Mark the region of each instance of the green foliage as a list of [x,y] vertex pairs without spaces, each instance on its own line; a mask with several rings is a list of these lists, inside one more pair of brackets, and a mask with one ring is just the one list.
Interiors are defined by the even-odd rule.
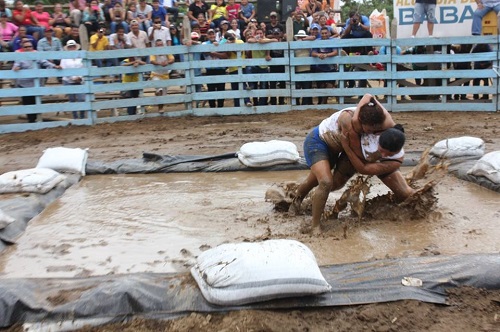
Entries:
[[349,17],[349,12],[353,10],[357,11],[363,15],[368,16],[376,9],[380,11],[386,8],[387,15],[391,20],[394,16],[393,2],[385,0],[343,0],[343,4],[341,8],[342,21],[345,22]]

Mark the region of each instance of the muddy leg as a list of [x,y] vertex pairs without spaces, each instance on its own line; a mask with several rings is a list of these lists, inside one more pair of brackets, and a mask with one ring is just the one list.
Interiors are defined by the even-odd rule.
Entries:
[[318,185],[318,182],[312,170],[308,175],[306,179],[299,185],[295,193],[295,196],[290,207],[289,212],[296,214],[300,214],[302,212],[301,207],[302,202],[305,197],[314,187]]

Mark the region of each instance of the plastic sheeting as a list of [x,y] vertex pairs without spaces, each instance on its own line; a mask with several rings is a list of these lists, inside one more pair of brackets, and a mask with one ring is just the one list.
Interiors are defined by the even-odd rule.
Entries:
[[[460,179],[474,183],[486,188],[500,193],[500,184],[497,184],[485,177],[472,175],[467,173],[476,163],[481,157],[463,157],[457,158],[445,159],[448,164],[448,171],[455,176]],[[431,159],[431,163],[433,164],[437,163],[440,159],[435,157]]]
[[[138,173],[158,173],[181,172],[219,172],[242,171],[274,171],[297,170],[307,170],[308,167],[303,157],[297,163],[276,165],[267,167],[260,167],[256,168],[248,167],[241,163],[238,158],[236,153],[229,153],[218,155],[209,156],[197,155],[162,155],[151,153],[144,153],[142,159],[135,159],[121,160],[107,163],[99,161],[88,161],[86,169],[87,175],[96,174],[115,174]],[[418,162],[421,152],[411,152],[406,154],[403,166],[414,166]]]
[[[70,325],[74,327],[83,324],[97,325],[113,321],[120,321],[133,316],[142,316],[154,318],[170,318],[194,312],[211,312],[250,309],[291,309],[376,303],[409,299],[441,304],[446,304],[446,288],[464,285],[489,289],[500,289],[500,254],[480,254],[457,256],[440,256],[392,259],[321,267],[321,272],[333,288],[331,292],[316,296],[290,298],[251,304],[243,306],[223,307],[212,305],[206,301],[189,273],[177,274],[158,274],[146,273],[126,275],[115,275],[78,279],[0,279],[0,327],[7,327],[17,323],[29,322],[48,325],[57,323],[59,327]],[[422,287],[402,286],[403,277],[417,278],[423,281]]]
[[66,174],[66,179],[60,183],[50,191],[44,194],[28,193],[30,194],[12,194],[8,195],[7,198],[0,199],[0,209],[16,220],[3,229],[0,230],[0,253],[8,245],[15,243],[15,239],[26,229],[26,225],[31,219],[44,210],[46,206],[59,197],[64,193],[66,189],[79,181],[81,175]]

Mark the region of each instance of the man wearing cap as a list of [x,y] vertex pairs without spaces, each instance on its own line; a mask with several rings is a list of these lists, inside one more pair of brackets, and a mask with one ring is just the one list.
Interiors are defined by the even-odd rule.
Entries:
[[134,49],[135,48],[139,48],[143,49],[148,47],[150,43],[148,37],[147,33],[144,31],[140,30],[139,23],[137,20],[133,20],[130,22],[130,26],[131,30],[127,35]]
[[[229,55],[225,52],[217,52],[213,51],[215,52],[204,53],[204,60],[212,60],[227,59]],[[226,75],[226,67],[212,67],[210,68],[206,68],[206,76],[215,76]],[[220,44],[216,42],[216,35],[214,29],[209,29],[207,32],[207,36],[208,40],[202,44],[207,45],[218,45],[222,44],[226,41],[224,39]],[[225,82],[217,83],[207,84],[208,91],[212,92],[216,91],[218,92],[225,91]],[[224,107],[224,99],[218,99],[216,100],[212,99],[208,101],[211,108],[219,107],[218,108]]]
[[[305,30],[299,30],[297,34],[294,36],[295,40],[300,41],[309,41],[316,40],[313,36],[308,36]],[[309,80],[301,81],[296,79],[295,84],[295,89],[311,89],[313,83]],[[311,65],[299,65],[294,68],[296,74],[306,74],[311,72]],[[296,105],[313,105],[312,97],[304,97],[300,98],[296,98]],[[310,57],[311,50],[308,48],[304,49],[299,49],[295,50],[295,57]]]
[[[40,39],[37,44],[37,51],[62,51],[63,49],[61,42],[57,37],[53,37],[53,29],[50,27],[44,31],[44,38]],[[50,59],[52,60],[47,60],[55,64],[59,64],[61,60],[54,60]],[[46,79],[42,80],[45,81]]]
[[320,28],[319,24],[313,23],[311,26],[310,31],[310,35],[314,37],[316,39],[321,39]]
[[273,33],[274,29],[279,29],[279,32],[283,34],[285,33],[285,30],[283,26],[278,21],[278,16],[277,12],[274,11],[269,14],[270,22],[266,24],[266,37],[269,38],[275,38],[275,36],[273,36]]
[[[60,64],[61,68],[66,69],[83,68],[84,66],[82,58],[73,58],[69,59],[65,58],[66,59],[62,59]],[[63,85],[67,86],[70,85],[79,85],[83,84],[83,76],[64,76],[62,79]],[[69,40],[64,47],[64,51],[76,51],[80,49],[80,45],[73,40]],[[85,94],[67,94],[69,102],[85,102]],[[85,111],[73,111],[72,113],[74,119],[81,119],[85,118]]]
[[[104,28],[100,28],[97,32],[90,37],[89,45],[89,51],[93,52],[94,51],[101,51],[108,50],[109,48],[109,41],[107,37],[105,35],[105,30]],[[103,67],[104,66],[103,59],[94,59],[94,64],[99,67]]]

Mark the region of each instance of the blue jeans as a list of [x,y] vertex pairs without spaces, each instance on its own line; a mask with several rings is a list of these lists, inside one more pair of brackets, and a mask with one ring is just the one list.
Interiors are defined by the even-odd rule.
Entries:
[[[85,94],[68,94],[69,103],[70,102],[84,102],[85,100]],[[84,119],[85,117],[85,111],[74,111],[72,112],[74,120],[75,119]],[[68,83],[67,81],[63,80],[63,85],[81,85],[81,83]]]
[[472,35],[481,35],[482,31],[482,20],[484,16],[488,13],[493,10],[497,15],[500,11],[500,4],[497,5],[493,7],[486,7],[486,6],[482,9],[476,9],[473,14],[472,26],[471,31],[472,29]]

